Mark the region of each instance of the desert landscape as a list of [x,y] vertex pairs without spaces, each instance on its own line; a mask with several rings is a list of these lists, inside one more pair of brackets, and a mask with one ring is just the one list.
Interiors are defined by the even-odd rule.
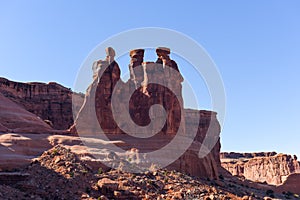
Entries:
[[[120,69],[113,57],[114,50],[107,48],[107,58],[103,61],[96,61],[96,69],[93,80],[85,95],[73,92],[68,88],[54,82],[48,83],[29,82],[25,83],[11,81],[5,78],[0,78],[0,142],[1,146],[0,167],[0,191],[1,199],[274,199],[290,199],[299,198],[300,190],[300,166],[296,156],[273,152],[242,153],[220,152],[220,127],[216,112],[203,110],[180,109],[183,105],[181,81],[183,81],[176,63],[168,57],[171,51],[167,48],[157,48],[158,60],[154,62],[144,62],[144,49],[130,50],[131,63],[130,67],[131,77],[126,83],[120,80]],[[133,87],[135,91],[131,97],[129,111],[134,122],[146,126],[149,122],[149,110],[152,104],[162,104],[166,110],[167,114],[163,129],[156,135],[146,139],[136,138],[125,133],[115,121],[112,111],[112,93],[118,81],[122,83],[121,93]],[[174,161],[162,168],[148,162],[147,158],[139,158],[140,152],[154,151],[161,148],[173,139],[183,122],[183,137],[192,138],[191,133],[196,124],[196,135],[187,150]],[[109,142],[122,148],[125,153],[111,152],[110,146],[98,138],[93,116],[109,138]],[[217,141],[211,151],[203,158],[198,157],[198,153],[206,135]],[[150,82],[157,79],[166,81],[174,86],[175,94],[161,85],[143,84],[145,80]],[[167,73],[168,68],[162,67],[160,61],[176,70],[175,74]],[[158,159],[162,163],[169,158],[162,154]],[[120,107],[127,102],[117,99]],[[91,111],[91,105],[95,106],[95,115]],[[97,147],[102,152],[95,153]],[[158,121],[151,125],[156,126]],[[73,116],[74,111],[78,116]]]
[[300,79],[299,57],[300,53],[300,1],[295,0],[283,1],[162,1],[158,0],[144,1],[32,1],[2,1],[0,3],[0,200],[253,200],[300,199],[300,151],[299,147]]

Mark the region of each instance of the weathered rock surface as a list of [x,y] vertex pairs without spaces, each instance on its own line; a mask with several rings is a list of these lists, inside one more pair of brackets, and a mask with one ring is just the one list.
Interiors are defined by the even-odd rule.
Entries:
[[[151,62],[143,62],[143,50],[139,49],[130,52],[131,62],[129,66],[130,72],[130,80],[125,83],[120,80],[120,70],[118,65],[114,60],[97,61],[94,68],[98,70],[98,74],[94,73],[94,80],[88,89],[85,98],[84,103],[77,116],[74,125],[71,129],[73,133],[77,132],[82,136],[86,135],[92,137],[97,137],[101,131],[108,137],[110,142],[121,140],[124,143],[117,145],[126,151],[132,149],[136,149],[140,152],[145,153],[158,150],[170,143],[175,136],[179,134],[183,140],[192,140],[186,151],[179,157],[175,158],[167,168],[174,169],[196,176],[214,178],[218,178],[220,144],[219,140],[220,126],[216,117],[216,113],[208,111],[183,110],[182,87],[181,83],[183,79],[179,72],[176,62],[170,59],[166,50],[157,50],[159,58],[157,63]],[[213,150],[202,158],[198,156],[200,149],[205,148],[203,143],[205,136],[208,136],[207,140],[211,141],[211,147],[206,147]],[[162,105],[166,113],[160,111],[154,112],[156,121],[151,121],[150,116],[152,111],[149,111],[151,106],[157,104]],[[147,134],[148,130],[155,130],[158,128],[157,135],[140,138],[138,136]],[[170,158],[161,153],[161,158],[157,158],[160,162]],[[181,148],[181,144],[178,143],[171,151],[175,152]],[[114,109],[117,115],[113,115],[112,103],[114,105]],[[127,112],[129,118],[121,118]],[[125,96],[129,94],[133,94],[130,99]],[[132,124],[127,122],[133,120]],[[167,119],[163,125],[164,119]],[[115,93],[116,97],[112,98]],[[149,128],[142,128],[146,126]]]
[[0,132],[6,132],[10,131],[15,132],[39,133],[51,132],[52,128],[41,119],[35,115],[29,112],[9,99],[5,97],[0,93]]
[[277,190],[275,191],[280,192],[288,192],[288,191],[293,193],[300,194],[300,173],[294,173],[296,174],[292,174],[287,177],[286,181],[285,181],[275,189]]
[[[34,82],[30,83],[23,83],[11,81],[4,78],[0,78],[0,91],[3,95],[28,111],[38,116],[43,120],[48,120],[52,122],[54,129],[58,129],[63,130],[68,129],[73,123],[72,106],[72,92],[71,90],[53,82],[47,84]],[[83,102],[83,97],[79,94],[73,94],[77,95],[79,101],[78,105]]]
[[28,134],[6,133],[7,134],[2,133],[0,136],[0,171],[9,171],[21,168],[31,163],[31,160],[41,155],[45,151],[52,147],[49,142],[47,138],[50,134],[34,134],[26,133]]
[[[176,170],[192,175],[200,177],[217,178],[219,175],[218,170],[221,165],[220,163],[219,154],[221,146],[219,139],[220,126],[216,116],[215,112],[200,110],[202,111],[190,110],[185,110],[186,122],[186,131],[194,131],[189,129],[191,127],[195,127],[190,124],[193,123],[198,123],[198,129],[193,143],[183,155],[177,160],[166,168]],[[217,143],[213,145],[213,147],[209,154],[203,158],[199,158],[199,153],[200,149],[203,145],[204,138],[207,136],[208,131],[214,132],[206,138],[212,141],[217,141]],[[200,117],[199,122],[195,121],[194,114],[198,112],[200,113]]]
[[4,133],[8,131],[8,128],[3,125],[0,123],[0,133],[3,132],[1,133],[5,132]]
[[[222,167],[229,171],[232,175],[245,177],[246,179],[258,182],[265,182],[269,184],[275,185],[279,185],[283,183],[291,174],[296,173],[300,173],[300,167],[299,162],[290,155],[282,154],[278,154],[271,152],[273,153],[262,153],[244,154],[247,155],[252,155],[247,158],[237,156],[233,156],[232,157],[233,153],[229,154],[224,153],[222,155]],[[258,157],[254,157],[254,155],[258,155]],[[229,158],[225,156],[229,155]],[[300,183],[298,186],[300,187]]]

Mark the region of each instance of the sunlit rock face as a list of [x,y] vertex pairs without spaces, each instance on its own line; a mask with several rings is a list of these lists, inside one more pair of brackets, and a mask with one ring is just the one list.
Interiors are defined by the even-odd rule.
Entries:
[[[54,129],[64,130],[69,128],[73,124],[72,107],[72,92],[71,90],[53,82],[47,84],[34,82],[30,83],[23,83],[11,81],[0,77],[0,91],[4,96],[17,104],[21,106],[26,110],[36,115],[42,119],[50,122]],[[84,96],[74,94],[73,96],[77,96],[78,105],[82,104]]]
[[247,179],[258,182],[265,182],[272,185],[279,185],[284,183],[290,175],[296,173],[300,173],[300,167],[296,157],[290,155],[282,154],[277,154],[274,152],[263,152],[259,153],[248,153],[244,154],[238,153],[221,153],[222,166],[226,169],[233,175],[244,177]]

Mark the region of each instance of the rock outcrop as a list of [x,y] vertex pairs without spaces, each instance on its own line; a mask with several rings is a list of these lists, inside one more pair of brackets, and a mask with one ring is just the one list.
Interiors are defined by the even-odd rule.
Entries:
[[44,151],[48,150],[51,146],[48,140],[49,134],[43,134],[21,133],[0,133],[0,171],[10,171],[18,169],[30,164],[33,158],[40,156]]
[[[219,139],[220,127],[215,112],[207,111],[187,110],[183,109],[182,84],[183,78],[175,61],[171,60],[169,56],[170,52],[169,48],[157,48],[158,58],[156,62],[143,62],[144,49],[130,51],[131,62],[129,68],[131,76],[129,81],[125,83],[120,79],[120,68],[114,59],[115,53],[112,48],[107,48],[107,59],[94,62],[93,66],[94,74],[94,79],[86,94],[84,101],[82,96],[56,83],[20,83],[0,78],[0,132],[5,133],[1,135],[1,170],[9,170],[28,163],[33,158],[39,155],[48,148],[55,144],[67,145],[79,154],[87,157],[87,161],[98,166],[101,159],[93,160],[93,155],[89,154],[89,150],[93,150],[93,146],[85,148],[77,135],[68,136],[50,135],[61,133],[55,129],[66,129],[72,124],[70,131],[75,133],[77,129],[86,140],[91,141],[88,137],[95,136],[93,142],[97,141],[102,144],[103,150],[111,150],[109,145],[113,144],[125,152],[118,155],[122,159],[129,159],[136,163],[149,164],[149,157],[134,157],[134,153],[147,156],[149,152],[157,152],[167,146],[167,151],[174,157],[169,157],[162,153],[155,160],[169,169],[174,169],[195,176],[213,178],[218,178],[220,143]],[[205,147],[204,140],[214,141],[209,153],[199,157],[199,151]],[[89,133],[97,133],[99,125],[109,141],[102,140],[95,135]],[[73,119],[72,106],[75,113],[79,112],[74,124]],[[99,157],[103,156],[100,150]],[[10,152],[10,148],[16,149]]]
[[[157,48],[158,61],[154,62],[143,62],[144,49],[131,50],[130,55],[131,59],[129,67],[130,73],[130,78],[125,84],[120,78],[120,69],[113,57],[108,54],[104,61],[100,60],[95,62],[93,67],[94,71],[94,80],[87,90],[84,102],[70,131],[74,133],[76,132],[82,136],[98,137],[101,132],[108,138],[110,142],[122,140],[123,144],[116,145],[126,151],[130,151],[134,149],[141,153],[145,153],[155,151],[164,147],[172,141],[177,134],[184,141],[179,142],[171,151],[175,152],[180,150],[182,144],[189,140],[190,144],[183,153],[166,167],[170,169],[175,169],[195,176],[213,178],[218,178],[220,144],[219,138],[220,128],[215,112],[205,111],[187,110],[183,109],[182,86],[181,84],[183,80],[176,62],[169,58],[170,50],[166,48]],[[210,152],[204,158],[198,158],[199,150],[204,147],[203,143],[204,139],[208,134],[210,138],[208,140],[212,141],[213,145]],[[169,158],[162,154],[159,162],[164,162]],[[151,106],[160,104],[164,109],[164,111],[157,107]],[[143,162],[141,159],[137,162]]]
[[13,132],[42,133],[47,133],[51,132],[52,128],[41,119],[35,115],[27,111],[23,108],[12,101],[5,97],[0,93],[0,132],[9,132],[7,131]]
[[293,174],[289,175],[285,181],[280,185],[277,187],[275,191],[283,193],[283,192],[288,193],[286,192],[291,192],[296,194],[300,194],[300,173],[296,173],[298,174]]
[[[73,93],[71,90],[53,82],[47,84],[34,82],[30,83],[23,83],[11,81],[4,78],[0,78],[0,92],[7,98],[11,100],[28,111],[38,116],[43,120],[47,120],[52,122],[54,129],[64,130],[69,128],[73,124],[72,105],[72,95]],[[73,94],[77,95],[79,102],[83,102],[83,96],[79,94]]]
[[[250,154],[226,153],[221,154],[222,167],[229,171],[233,175],[243,177],[249,180],[257,182],[265,182],[272,185],[279,185],[285,182],[288,177],[292,174],[296,173],[300,173],[300,167],[299,163],[296,158],[290,155],[282,154],[277,154],[273,152],[267,153],[254,153]],[[244,154],[248,157],[243,157]]]
[[[194,131],[188,128],[195,127],[190,124],[192,123],[196,123],[199,125],[197,131],[197,133],[192,144],[184,154],[180,158],[166,168],[176,170],[192,175],[200,177],[214,178],[218,178],[219,174],[218,172],[221,165],[219,156],[221,147],[219,139],[220,126],[216,116],[215,112],[200,110],[202,111],[190,110],[185,110],[186,131]],[[199,153],[200,149],[203,145],[204,139],[207,135],[210,128],[215,134],[208,138],[212,141],[217,140],[217,142],[212,149],[208,155],[203,158],[199,158]],[[198,124],[194,114],[198,112],[200,113],[200,117]]]

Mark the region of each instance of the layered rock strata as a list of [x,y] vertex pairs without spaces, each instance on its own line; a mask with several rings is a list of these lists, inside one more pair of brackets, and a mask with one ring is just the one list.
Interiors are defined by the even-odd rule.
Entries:
[[[34,82],[30,83],[23,83],[11,81],[4,78],[0,78],[0,92],[7,98],[11,100],[28,111],[38,116],[43,120],[46,120],[52,123],[54,129],[64,130],[69,128],[73,123],[72,108],[72,94],[73,94],[71,90],[53,82],[47,84]],[[76,96],[79,102],[78,105],[83,102],[83,96],[79,94],[74,94],[73,96]]]
[[272,185],[279,185],[285,182],[288,177],[292,174],[296,173],[300,173],[300,166],[297,158],[290,155],[282,154],[277,154],[273,152],[268,153],[261,153],[243,154],[248,156],[243,158],[242,153],[240,158],[236,153],[222,153],[221,155],[222,167],[229,171],[232,175],[244,177],[247,179],[258,182],[265,182]]

